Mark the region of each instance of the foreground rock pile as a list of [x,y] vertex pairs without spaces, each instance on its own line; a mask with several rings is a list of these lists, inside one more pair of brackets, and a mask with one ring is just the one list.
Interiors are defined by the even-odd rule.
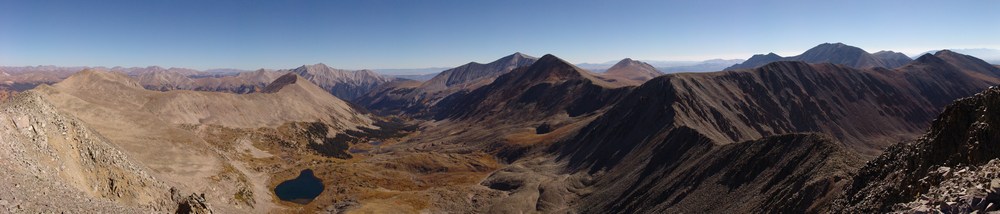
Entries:
[[1000,127],[1000,114],[991,108],[1000,105],[1000,87],[992,87],[971,97],[960,99],[948,107],[933,124],[931,129],[922,137],[911,143],[901,143],[889,148],[883,154],[866,164],[853,179],[853,184],[844,190],[844,197],[836,202],[832,210],[849,213],[887,212],[901,210],[919,211],[970,212],[976,210],[997,210],[989,204],[998,202],[995,195],[997,190],[992,184],[1000,172],[1000,131],[994,127]]
[[927,213],[931,212],[960,213],[1000,211],[1000,159],[995,159],[982,166],[976,167],[940,167],[921,180],[925,184],[940,183],[935,187],[931,188],[927,193],[919,196],[917,200],[907,203],[896,204],[893,209],[898,212],[911,213]]

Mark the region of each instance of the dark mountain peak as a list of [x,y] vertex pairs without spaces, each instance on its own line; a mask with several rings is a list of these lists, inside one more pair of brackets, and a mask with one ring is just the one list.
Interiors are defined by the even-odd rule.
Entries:
[[829,60],[830,58],[848,55],[860,56],[869,54],[869,53],[860,48],[848,45],[841,43],[824,43],[808,50],[796,58],[806,61],[813,60]]
[[756,54],[747,60],[748,62],[751,61],[769,60],[774,61],[779,60],[783,57],[772,52],[771,52],[767,54]]
[[958,59],[969,60],[974,59],[978,60],[979,58],[963,54],[946,49],[934,53],[934,56],[944,59]]
[[871,55],[879,61],[880,61],[883,67],[892,68],[899,67],[911,62],[913,59],[906,55],[902,53],[887,50],[883,50],[875,53]]
[[515,53],[504,57],[490,63],[491,64],[497,63],[508,64],[517,64],[522,61],[529,60],[535,60],[538,58],[518,52],[515,52]]
[[919,57],[915,60],[916,62],[933,64],[936,63],[944,63],[944,61],[940,58],[937,56],[933,54],[928,53]]
[[525,76],[535,80],[554,79],[569,79],[575,77],[582,77],[584,70],[551,54],[546,54],[529,67],[527,68]]
[[771,62],[783,60],[784,58],[772,52],[767,54],[755,54],[745,61],[741,63],[735,64],[723,70],[732,70],[741,69],[754,68]]
[[[977,61],[983,61],[979,59],[968,55],[966,55],[949,50],[945,49],[937,52],[932,55],[939,58],[943,60],[948,61],[954,63],[979,63]],[[981,63],[986,63],[985,61]]]
[[940,56],[951,56],[964,55],[950,50],[948,49],[945,49],[938,51],[933,55]]
[[833,43],[823,43],[817,46],[818,47],[853,47],[848,45],[847,45],[841,42],[837,42]]
[[1000,69],[987,62],[975,57],[959,53],[949,50],[943,50],[936,52],[933,56],[958,68],[963,70],[974,71],[992,76],[996,76],[1000,77]]
[[760,68],[777,68],[790,67],[794,67],[809,66],[809,63],[801,61],[773,61],[775,62],[771,62],[759,67]]
[[903,59],[912,60],[911,58],[903,53],[886,50],[882,50],[874,53],[872,55],[876,57],[884,60],[888,59],[893,60]]
[[630,80],[637,85],[663,74],[650,64],[629,58],[625,58],[620,61],[608,69],[604,74],[607,77],[623,80]]
[[565,64],[570,66],[574,66],[573,65],[566,61],[559,58],[554,55],[550,54],[545,54],[542,58],[538,58],[538,61],[535,61],[536,64],[550,65],[561,64]]
[[891,51],[892,50],[881,50],[883,51],[879,51],[872,54],[877,55],[890,55],[903,54],[903,53]]
[[515,52],[515,53],[503,58],[518,59],[538,59],[529,55],[524,54],[520,52]]
[[643,63],[638,61],[637,61],[630,58],[625,58],[621,60],[611,67],[626,65],[633,64],[638,64]]

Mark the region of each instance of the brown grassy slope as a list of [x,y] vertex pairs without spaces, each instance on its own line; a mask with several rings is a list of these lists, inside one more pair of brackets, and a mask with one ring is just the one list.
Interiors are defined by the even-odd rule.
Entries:
[[[324,90],[293,74],[283,77],[286,81],[280,81],[280,89],[272,93],[238,94],[216,92],[176,91],[161,92],[145,90],[135,81],[121,74],[87,69],[53,86],[44,86],[34,89],[51,102],[56,109],[73,115],[120,147],[129,155],[149,167],[154,175],[185,192],[205,192],[210,201],[225,203],[215,207],[232,211],[244,209],[232,204],[233,193],[222,187],[214,177],[231,174],[255,174],[239,167],[233,167],[241,165],[226,158],[225,153],[210,145],[193,127],[208,125],[236,128],[274,127],[293,122],[320,122],[330,129],[325,132],[331,136],[358,127],[371,127],[371,119],[353,109],[345,102],[331,95]],[[256,195],[267,196],[270,192],[260,192],[265,181],[254,180],[250,182],[257,190]],[[259,207],[265,211],[264,202],[258,201]]]
[[368,118],[361,116],[344,101],[329,95],[325,91],[306,81],[294,81],[302,78],[291,74],[281,77],[292,79],[292,84],[271,93],[241,95],[224,93],[185,91],[175,91],[161,92],[144,90],[137,82],[122,75],[92,70],[86,70],[53,86],[53,88],[94,104],[108,107],[113,109],[139,111],[149,113],[173,124],[209,124],[244,128],[274,126],[293,121],[312,122],[318,121],[336,125],[344,129],[352,129],[358,126],[368,126],[372,122]]

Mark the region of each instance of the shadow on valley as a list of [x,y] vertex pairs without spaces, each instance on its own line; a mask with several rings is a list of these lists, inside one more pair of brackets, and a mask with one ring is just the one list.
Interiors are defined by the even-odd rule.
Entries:
[[311,123],[307,128],[307,133],[314,137],[321,137],[323,143],[310,143],[308,147],[320,154],[328,157],[345,158],[352,158],[348,150],[351,144],[377,142],[371,144],[376,145],[387,139],[396,138],[404,136],[408,133],[415,131],[418,126],[413,124],[407,124],[404,120],[397,118],[392,118],[384,120],[377,120],[374,125],[380,128],[374,129],[360,126],[359,130],[348,130],[343,133],[339,133],[332,138],[327,138],[327,129],[322,123]]

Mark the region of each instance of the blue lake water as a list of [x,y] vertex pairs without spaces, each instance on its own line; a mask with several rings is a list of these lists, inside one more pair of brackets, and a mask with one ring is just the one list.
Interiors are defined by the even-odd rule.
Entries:
[[280,200],[303,204],[307,204],[309,203],[323,192],[324,188],[322,181],[314,175],[312,169],[306,169],[301,172],[297,178],[285,181],[276,186],[274,190],[275,194]]

